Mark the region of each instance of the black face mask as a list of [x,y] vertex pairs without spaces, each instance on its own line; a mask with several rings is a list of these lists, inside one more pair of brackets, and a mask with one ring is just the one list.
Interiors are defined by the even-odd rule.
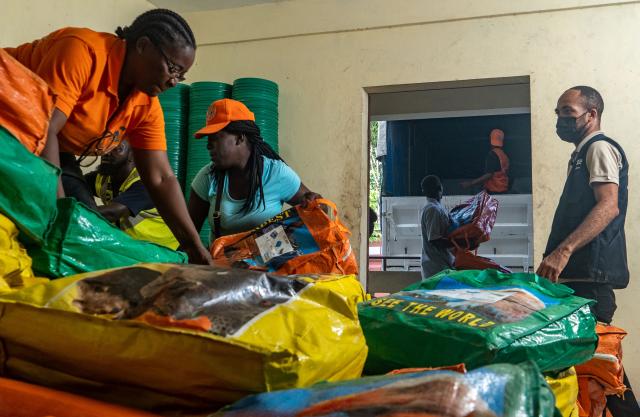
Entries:
[[586,114],[586,112],[581,115],[577,117],[558,117],[556,125],[556,132],[559,137],[564,141],[572,143],[576,143],[580,139],[581,139],[586,128],[586,124],[579,129],[578,130],[577,124],[577,120]]

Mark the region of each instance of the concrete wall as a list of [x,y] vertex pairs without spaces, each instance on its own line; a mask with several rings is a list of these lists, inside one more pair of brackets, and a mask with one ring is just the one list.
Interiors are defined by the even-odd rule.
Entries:
[[423,1],[419,0],[298,0],[233,9],[187,14],[199,42],[196,65],[189,74],[189,81],[208,80],[232,81],[241,76],[261,76],[280,83],[281,152],[311,188],[338,202],[348,226],[354,231],[353,243],[363,254],[366,246],[359,237],[367,228],[361,212],[366,203],[367,169],[366,163],[367,87],[496,77],[529,76],[531,81],[532,147],[534,196],[535,254],[537,263],[541,256],[564,179],[571,147],[556,138],[554,109],[558,96],[571,85],[588,84],[598,88],[605,98],[604,129],[624,146],[632,163],[627,233],[632,282],[628,289],[618,292],[619,304],[616,323],[630,331],[625,347],[626,363],[633,380],[640,384],[640,329],[634,318],[640,314],[640,306],[635,300],[640,296],[638,247],[640,226],[637,222],[639,197],[634,184],[640,180],[640,172],[633,163],[640,155],[640,147],[636,144],[640,55],[640,3],[635,1],[545,0],[530,1],[482,0]]
[[57,29],[66,26],[88,27],[99,31],[114,32],[117,26],[128,25],[141,13],[155,7],[146,0],[2,0],[1,4],[2,10],[0,14],[0,47],[13,46],[39,38]]

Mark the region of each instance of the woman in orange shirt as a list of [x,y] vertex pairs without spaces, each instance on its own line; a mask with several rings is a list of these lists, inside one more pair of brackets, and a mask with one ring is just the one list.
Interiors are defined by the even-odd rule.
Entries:
[[184,19],[170,10],[155,9],[138,16],[130,26],[116,29],[116,35],[80,28],[63,28],[36,41],[4,50],[44,80],[55,94],[55,106],[47,134],[47,141],[40,156],[63,169],[57,196],[71,195],[91,206],[95,204],[79,166],[87,156],[102,155],[114,149],[126,135],[132,147],[136,166],[141,178],[159,211],[192,262],[207,263],[211,261],[210,255],[199,239],[198,233],[189,216],[180,186],[168,162],[163,113],[156,95],[182,81],[194,62],[196,45],[193,33]]

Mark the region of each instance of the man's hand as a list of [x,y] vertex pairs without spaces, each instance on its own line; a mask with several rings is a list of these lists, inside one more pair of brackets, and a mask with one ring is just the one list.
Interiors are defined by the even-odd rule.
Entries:
[[542,260],[540,265],[536,272],[537,275],[547,278],[553,283],[557,283],[560,273],[563,271],[567,264],[571,255],[569,250],[562,248],[558,248]]
[[300,205],[304,208],[308,207],[309,203],[317,199],[321,199],[322,197],[321,195],[310,190],[302,183],[301,184],[297,192],[287,203],[292,206]]
[[475,186],[481,184],[485,184],[493,175],[493,173],[486,173],[483,175],[475,179],[461,182],[460,185],[463,189],[467,189]]
[[566,266],[570,258],[573,253],[586,245],[599,235],[610,223],[614,219],[619,215],[618,200],[618,185],[614,183],[600,183],[596,182],[591,184],[597,204],[592,208],[590,212],[580,225],[548,256],[544,259],[536,272],[539,275],[549,279],[553,282],[557,282],[559,276]]
[[130,210],[124,205],[118,202],[112,202],[107,205],[98,206],[97,211],[113,224],[117,224],[121,218],[130,216],[131,214]]

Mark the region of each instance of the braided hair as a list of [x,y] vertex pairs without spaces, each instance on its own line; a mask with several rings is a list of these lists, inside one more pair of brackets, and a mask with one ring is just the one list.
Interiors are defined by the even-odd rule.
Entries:
[[118,37],[127,41],[128,45],[133,45],[141,36],[147,36],[154,44],[169,45],[181,42],[186,46],[196,49],[196,43],[194,35],[188,24],[179,14],[167,9],[152,9],[138,16],[130,26],[118,27],[115,32]]
[[[279,155],[261,136],[259,127],[252,121],[249,120],[245,121],[234,121],[230,123],[222,130],[230,134],[240,136],[244,136],[248,142],[251,153],[247,165],[250,181],[248,196],[239,212],[240,213],[247,214],[256,208],[256,195],[259,194],[259,198],[258,205],[262,205],[263,209],[266,208],[262,179],[264,164],[263,157],[275,160],[284,161]],[[217,170],[212,166],[212,172],[215,176],[217,181],[224,181],[226,172]]]

